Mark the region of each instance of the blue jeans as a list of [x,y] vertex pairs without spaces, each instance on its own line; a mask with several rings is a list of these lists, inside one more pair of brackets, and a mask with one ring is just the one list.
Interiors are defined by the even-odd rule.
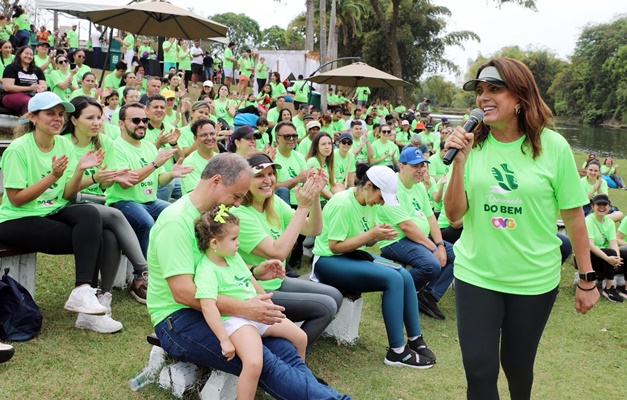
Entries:
[[179,199],[182,195],[180,180],[179,178],[175,178],[167,184],[162,186],[158,186],[157,194],[157,198],[164,201],[170,201],[171,198],[175,199]]
[[[354,259],[340,255],[335,256],[321,256],[315,264],[315,274],[320,282],[335,287],[340,290],[349,290],[355,292],[383,292],[382,301],[382,312],[390,347],[400,347],[405,344],[403,326],[406,328],[408,337],[412,337],[421,335],[416,292],[413,280],[409,272],[403,268],[397,269],[374,262]],[[375,260],[382,257],[375,256]]]
[[275,194],[280,198],[286,203],[290,206],[290,190],[285,187],[277,187],[275,190]]
[[[155,331],[160,341],[162,348],[175,359],[215,368],[239,376],[242,367],[241,360],[236,356],[229,362],[222,354],[219,341],[207,324],[201,312],[186,308],[175,312],[155,326]],[[340,394],[330,387],[320,384],[299,356],[290,342],[281,338],[268,337],[263,339],[263,366],[259,382],[259,386],[274,398],[287,400],[296,398],[314,400],[333,399],[350,400],[349,396]]]
[[426,286],[426,288],[434,297],[438,302],[444,294],[453,280],[453,265],[455,258],[452,245],[444,241],[447,255],[447,264],[442,268],[439,261],[431,251],[422,245],[411,240],[405,237],[382,248],[380,253],[387,258],[404,264],[408,264],[412,267],[409,271],[413,278],[416,289],[419,290]]
[[19,40],[19,47],[25,46],[29,44],[30,36],[30,32],[27,30],[18,30],[15,35]]
[[133,229],[138,238],[143,255],[146,257],[150,230],[160,214],[171,203],[157,199],[157,200],[146,203],[139,203],[132,201],[121,201],[111,204],[111,206],[121,211],[124,215]]

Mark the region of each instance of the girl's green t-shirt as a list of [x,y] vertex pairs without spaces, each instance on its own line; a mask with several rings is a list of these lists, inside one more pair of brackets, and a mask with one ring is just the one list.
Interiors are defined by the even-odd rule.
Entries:
[[587,234],[588,238],[593,240],[595,246],[599,248],[609,248],[611,240],[616,240],[615,222],[606,216],[604,216],[602,224],[597,221],[593,213],[590,213],[585,219]]
[[586,194],[578,183],[579,177],[571,148],[560,134],[545,128],[540,135],[542,153],[533,160],[529,146],[523,144],[525,136],[511,143],[498,142],[490,133],[481,147],[475,147],[470,153],[465,165],[464,185],[469,208],[463,218],[464,228],[460,238],[455,244],[455,277],[470,284],[487,289],[510,294],[531,295],[546,293],[557,287],[560,281],[560,241],[557,236],[556,216],[560,210],[578,208],[588,203]]
[[[102,150],[105,152],[105,156],[101,165],[106,165],[109,170],[109,166],[114,158],[114,153],[113,140],[105,135],[100,133],[98,136]],[[69,134],[62,135],[69,140],[73,144],[76,160],[80,159],[88,150],[97,150],[92,142],[87,146],[82,148],[75,145],[72,141],[72,135],[68,133]],[[98,195],[104,195],[103,191],[98,183],[95,183],[80,191],[83,193]],[[86,176],[92,175],[96,173],[99,167],[93,167],[84,170],[83,175]]]

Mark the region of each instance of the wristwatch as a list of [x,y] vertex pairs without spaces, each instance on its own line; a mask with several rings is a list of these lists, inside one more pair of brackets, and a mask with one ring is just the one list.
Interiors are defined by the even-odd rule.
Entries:
[[594,271],[589,271],[585,273],[579,273],[579,277],[581,281],[582,280],[589,282],[596,282],[597,278],[596,272]]

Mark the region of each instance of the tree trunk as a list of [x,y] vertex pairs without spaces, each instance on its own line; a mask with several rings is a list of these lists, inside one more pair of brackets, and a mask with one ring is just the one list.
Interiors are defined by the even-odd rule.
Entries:
[[[332,0],[331,10],[330,17],[329,29],[328,50],[327,48],[328,57],[331,61],[337,59],[338,53],[337,27],[336,10],[336,0]],[[331,69],[339,67],[337,65],[331,65]]]
[[[327,43],[326,18],[326,0],[320,0],[320,4],[319,8],[320,16],[319,22],[320,28],[320,36],[319,40],[320,46],[320,60],[321,66],[327,62],[327,52],[326,47]],[[327,89],[327,85],[321,85],[320,91],[321,93],[321,107],[324,111],[327,106],[326,99]],[[320,72],[324,72],[329,68],[325,67]]]
[[306,0],[306,13],[305,50],[312,51],[314,50],[314,0]]
[[[391,62],[392,74],[402,79],[402,67],[396,39],[397,38],[398,22],[398,13],[401,0],[392,0],[392,10],[391,21],[389,21],[385,18],[385,14],[379,1],[377,0],[370,0],[375,15],[387,43],[388,54]],[[403,87],[398,87],[394,89],[396,99],[397,98],[403,98]]]

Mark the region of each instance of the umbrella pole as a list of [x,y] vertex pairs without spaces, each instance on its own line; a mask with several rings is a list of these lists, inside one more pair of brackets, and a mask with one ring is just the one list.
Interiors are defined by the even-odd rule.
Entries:
[[111,43],[113,39],[113,28],[110,29],[109,38],[107,52],[106,57],[105,55],[104,63],[101,67],[102,69],[101,78],[99,84],[99,88],[102,88],[105,72],[105,66],[107,66],[109,62],[111,47]]
[[[314,74],[322,69],[328,65],[334,63],[338,61],[349,60],[359,61],[362,59],[359,57],[342,57],[330,61],[322,65],[317,69],[310,74],[309,78],[313,77]],[[311,88],[312,88],[313,83],[309,81],[310,89],[308,97],[308,104],[311,104],[312,94]],[[321,109],[322,107],[322,96],[326,95],[326,93],[321,93]]]

